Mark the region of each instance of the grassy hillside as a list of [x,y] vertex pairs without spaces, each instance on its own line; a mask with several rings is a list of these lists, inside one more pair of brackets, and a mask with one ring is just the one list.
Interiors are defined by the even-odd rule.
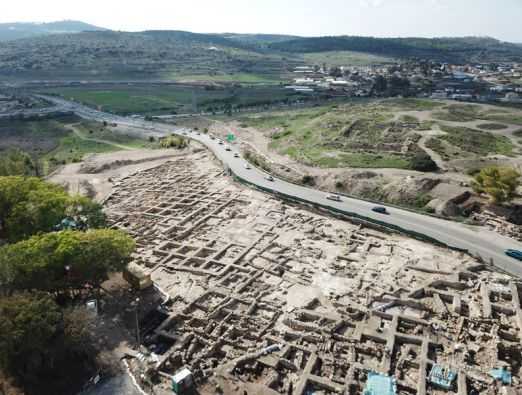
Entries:
[[40,164],[43,173],[47,174],[58,165],[80,161],[86,153],[100,153],[120,150],[125,147],[132,148],[155,148],[156,144],[130,135],[114,133],[111,129],[95,122],[88,122],[74,116],[65,116],[46,119],[22,120],[0,120],[0,156],[9,150],[15,148],[27,153]]
[[0,76],[8,78],[55,79],[150,79],[172,79],[172,75],[178,78],[184,75],[194,76],[201,75],[205,76],[245,74],[252,74],[272,80],[278,80],[299,62],[294,56],[285,56],[264,51],[256,46],[215,35],[173,31],[152,31],[135,33],[104,31],[106,32],[89,32],[41,37],[0,43]]
[[[497,155],[506,156],[506,163],[520,154],[519,145],[506,129],[516,127],[517,110],[491,107],[485,109],[479,105],[457,105],[444,102],[421,99],[395,99],[391,100],[365,100],[331,106],[325,106],[294,111],[274,112],[243,116],[239,119],[242,127],[256,128],[270,141],[269,147],[275,151],[306,165],[328,168],[388,168],[424,170],[418,166],[423,166],[427,147],[437,153],[446,166],[453,166],[463,171],[477,166],[482,161]],[[489,119],[494,116],[510,121],[493,123]],[[456,122],[454,114],[467,114]]]
[[414,57],[427,58],[450,62],[489,61],[520,61],[522,57],[522,49],[520,45],[502,42],[491,38],[472,37],[458,38],[382,38],[347,36],[332,37],[300,38],[287,41],[272,43],[268,46],[275,50],[297,53],[306,53],[336,51],[353,51],[399,58],[409,58]]
[[426,58],[457,63],[475,61],[522,61],[522,46],[501,42],[488,38],[447,38],[435,39],[413,38],[329,37],[307,38],[273,35],[215,34],[200,34],[178,31],[149,31],[137,33],[105,31],[97,31],[72,34],[64,34],[0,42],[0,78],[8,79],[95,80],[154,80],[238,82],[247,83],[274,83],[291,78],[291,72],[297,65],[329,63],[341,65],[362,65],[372,63],[385,63],[410,57]]

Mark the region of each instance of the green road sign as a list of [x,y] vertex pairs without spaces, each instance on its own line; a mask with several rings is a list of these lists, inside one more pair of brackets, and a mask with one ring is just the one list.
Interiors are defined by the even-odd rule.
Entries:
[[232,142],[236,140],[234,139],[236,139],[234,134],[230,133],[229,133],[226,138],[228,142]]

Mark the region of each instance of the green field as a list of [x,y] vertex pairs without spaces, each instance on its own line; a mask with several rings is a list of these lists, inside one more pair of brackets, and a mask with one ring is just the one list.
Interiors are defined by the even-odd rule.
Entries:
[[229,107],[258,106],[285,101],[295,101],[301,99],[303,96],[278,86],[265,85],[261,86],[239,87],[235,86],[219,87],[209,87],[182,85],[121,86],[115,85],[101,88],[78,87],[53,89],[45,92],[60,95],[67,99],[71,99],[102,110],[124,115],[135,114],[151,115],[189,113],[197,111],[222,111]]
[[233,82],[249,84],[276,84],[282,81],[281,77],[277,75],[238,73],[234,73],[228,74],[224,73],[206,74],[179,74],[174,72],[165,74],[166,79],[170,80],[183,82],[188,81],[226,82]]

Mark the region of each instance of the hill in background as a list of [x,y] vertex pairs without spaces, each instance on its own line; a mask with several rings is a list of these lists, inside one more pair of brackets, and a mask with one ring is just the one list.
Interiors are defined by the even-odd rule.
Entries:
[[71,33],[77,33],[87,31],[94,31],[107,30],[102,28],[79,21],[57,21],[59,22],[41,23],[4,23],[0,24],[0,41],[14,40],[18,39],[45,35]]
[[202,34],[178,31],[149,31],[134,33],[130,32],[96,31],[79,33],[37,37],[0,43],[0,77],[9,78],[53,79],[115,79],[176,79],[181,76],[185,78],[199,80],[226,79],[232,75],[248,82],[269,81],[279,81],[281,75],[291,70],[300,62],[295,55],[280,54],[279,51],[265,50],[259,45],[246,43],[241,40],[232,40],[216,34]]
[[[10,79],[87,80],[150,80],[205,81],[256,83],[276,83],[289,78],[296,65],[332,63],[332,59],[348,65],[381,64],[413,58],[426,59],[457,64],[498,62],[522,62],[522,46],[489,38],[474,37],[458,38],[384,38],[340,36],[334,37],[303,37],[279,35],[226,33],[220,34],[205,34],[177,31],[118,32],[105,30],[75,33],[57,34],[0,42],[0,78]],[[96,28],[74,22],[60,22],[61,32],[75,28]]]
[[511,61],[518,62],[522,61],[522,45],[503,42],[489,37],[434,38],[383,38],[348,36],[298,38],[285,41],[271,43],[269,47],[275,50],[294,53],[308,53],[332,51],[351,51],[367,53],[374,55],[387,56],[395,58],[420,58],[453,63],[484,62],[507,62]]

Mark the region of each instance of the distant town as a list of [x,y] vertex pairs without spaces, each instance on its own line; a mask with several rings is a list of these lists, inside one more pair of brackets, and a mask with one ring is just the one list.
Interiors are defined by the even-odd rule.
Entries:
[[518,63],[508,64],[483,64],[455,65],[444,63],[423,61],[399,64],[383,65],[330,67],[326,65],[318,66],[299,66],[295,68],[294,72],[295,79],[285,87],[300,93],[311,93],[325,91],[341,96],[364,97],[408,96],[481,102],[501,102],[515,104],[522,104],[522,64]]

